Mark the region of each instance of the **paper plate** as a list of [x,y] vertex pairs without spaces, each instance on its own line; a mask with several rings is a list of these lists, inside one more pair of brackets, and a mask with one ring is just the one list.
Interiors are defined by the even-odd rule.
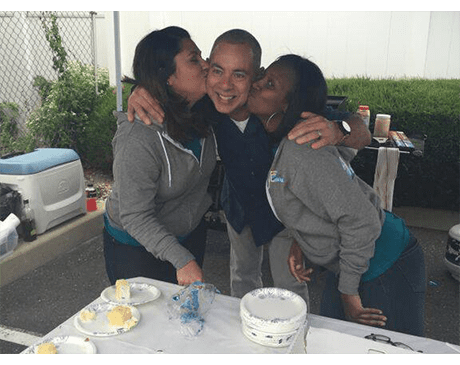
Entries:
[[296,330],[304,323],[307,313],[307,306],[304,300],[297,294],[287,290],[278,288],[261,288],[247,293],[242,299],[240,303],[240,312],[241,318],[245,320],[249,326],[271,334],[280,333],[288,333]]
[[53,338],[40,340],[40,342],[26,349],[23,353],[26,354],[35,354],[39,346],[44,343],[49,342],[53,343],[57,350],[57,354],[94,354],[97,352],[96,347],[92,341],[89,338],[73,336],[59,336]]
[[133,318],[137,322],[132,328],[118,327],[114,327],[109,324],[109,320],[106,315],[115,307],[121,304],[103,303],[96,303],[86,307],[81,311],[86,310],[96,313],[96,317],[92,320],[84,321],[80,319],[80,312],[74,317],[74,325],[79,331],[85,334],[95,336],[112,336],[121,334],[132,330],[138,323],[140,319],[140,313],[134,306],[125,305],[130,308]]
[[116,299],[116,285],[106,288],[101,294],[101,298],[105,301],[109,303],[116,304],[130,305],[132,306],[139,305],[150,302],[155,300],[161,296],[161,291],[153,285],[149,284],[128,282],[130,287],[131,299]]
[[252,327],[247,324],[245,320],[242,323],[242,329],[243,333],[246,337],[252,341],[264,346],[275,347],[288,347],[292,343],[295,338],[297,331],[294,331],[286,333],[277,333],[279,334],[268,333]]

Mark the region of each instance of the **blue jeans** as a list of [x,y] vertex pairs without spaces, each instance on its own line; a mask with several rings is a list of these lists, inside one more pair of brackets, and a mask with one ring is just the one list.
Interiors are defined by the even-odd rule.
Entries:
[[[103,235],[104,249],[104,254],[107,274],[112,286],[119,279],[126,279],[140,276],[177,284],[176,270],[172,264],[166,261],[159,260],[142,246],[134,246],[118,242],[104,229]],[[203,219],[198,227],[188,235],[181,245],[188,249],[194,256],[199,266],[202,267],[204,258],[207,234],[207,226]]]
[[[411,236],[411,241],[395,263],[385,272],[376,278],[369,281],[360,283],[359,292],[363,307],[380,309],[387,318],[385,329],[418,336],[424,336],[425,293],[426,287],[424,256],[422,249],[415,238]],[[338,275],[328,271],[325,288],[323,292],[320,314],[327,317],[345,320],[342,303],[338,289]]]

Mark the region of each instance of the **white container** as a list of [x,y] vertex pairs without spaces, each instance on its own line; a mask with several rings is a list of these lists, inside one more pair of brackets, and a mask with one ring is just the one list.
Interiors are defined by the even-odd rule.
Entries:
[[444,263],[446,267],[450,272],[453,277],[460,282],[460,224],[457,224],[449,230],[447,243],[446,250],[444,258]]
[[5,258],[12,254],[18,243],[18,236],[16,228],[20,223],[19,219],[13,214],[10,214],[2,223],[0,220],[0,261]]
[[47,230],[61,223],[86,212],[86,202],[83,169],[78,155],[73,150],[65,149],[53,149],[38,149],[31,153],[0,160],[0,182],[19,192],[24,200],[28,200],[35,216],[37,234],[42,234]]
[[289,346],[293,340],[298,329],[305,323],[308,311],[306,302],[297,294],[287,290],[278,288],[260,288],[252,291],[246,294],[242,299],[240,303],[240,315],[242,323],[242,330],[246,337],[253,341],[266,346],[277,347]]
[[377,113],[375,122],[374,129],[373,137],[382,138],[388,138],[391,120],[391,115],[385,114],[378,114]]

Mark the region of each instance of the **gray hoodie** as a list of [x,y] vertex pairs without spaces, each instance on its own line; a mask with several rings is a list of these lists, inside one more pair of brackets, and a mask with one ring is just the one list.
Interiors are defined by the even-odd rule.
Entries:
[[112,226],[126,231],[158,259],[169,262],[178,270],[194,258],[192,254],[179,243],[176,237],[186,235],[195,229],[213,201],[207,191],[210,178],[216,162],[216,142],[213,134],[202,140],[201,157],[199,161],[192,152],[170,138],[161,125],[155,124],[148,126],[136,119],[134,123],[129,122],[125,113],[114,113],[118,118],[118,128],[112,143],[114,156],[113,172],[114,176],[114,186],[106,204],[107,215]]
[[375,240],[379,237],[386,213],[380,208],[380,199],[373,189],[355,175],[349,163],[355,154],[354,150],[344,147],[330,146],[315,150],[308,146],[301,146],[284,138],[278,149],[267,180],[267,193],[271,206],[278,218],[289,230],[311,262],[325,267],[339,274],[339,291],[349,295],[357,294],[361,276],[368,268],[369,261],[374,255]]

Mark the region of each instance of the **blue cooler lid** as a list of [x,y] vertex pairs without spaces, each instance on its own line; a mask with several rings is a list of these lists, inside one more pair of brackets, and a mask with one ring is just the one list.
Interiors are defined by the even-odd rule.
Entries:
[[47,148],[37,149],[33,152],[4,159],[0,159],[0,174],[13,175],[28,175],[37,173],[62,164],[77,160],[79,160],[79,156],[73,149]]

